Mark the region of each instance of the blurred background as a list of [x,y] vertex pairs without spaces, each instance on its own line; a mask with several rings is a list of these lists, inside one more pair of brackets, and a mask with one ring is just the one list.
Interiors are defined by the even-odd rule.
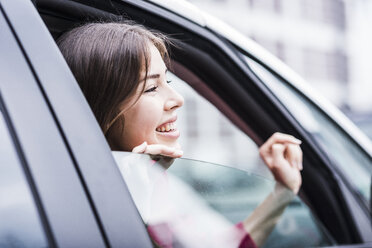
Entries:
[[282,60],[299,74],[315,89],[329,99],[357,124],[372,138],[372,67],[371,63],[372,53],[372,0],[187,0],[191,3],[208,13],[217,17],[247,36],[251,38]]
[[[242,33],[254,40],[275,55],[299,74],[318,92],[330,100],[350,118],[372,139],[372,67],[370,61],[372,57],[372,0],[187,0],[202,10],[222,20]],[[253,141],[239,130],[212,105],[200,96],[191,88],[173,75],[169,75],[173,85],[185,98],[184,107],[179,110],[179,119],[178,123],[182,131],[180,141],[185,157],[223,164],[254,171],[262,175],[270,175],[259,158],[257,148]]]

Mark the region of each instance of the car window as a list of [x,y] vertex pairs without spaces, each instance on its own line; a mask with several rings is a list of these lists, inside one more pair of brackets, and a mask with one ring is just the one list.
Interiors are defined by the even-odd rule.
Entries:
[[[156,161],[148,155],[125,152],[113,152],[116,161],[151,237],[159,242],[159,239],[171,241],[174,247],[238,247],[243,235],[237,225],[251,214],[256,207],[273,191],[275,184],[274,180],[249,172],[230,167],[217,164],[187,159],[177,159],[167,170],[168,164],[161,160]],[[263,247],[302,247],[328,245],[333,243],[329,235],[312,214],[308,207],[297,197],[290,203]]]
[[343,174],[356,188],[356,192],[360,194],[366,203],[371,201],[370,197],[372,169],[372,161],[335,123],[310,101],[287,84],[258,63],[247,57],[246,61],[252,69],[257,75],[279,99],[287,108],[296,119],[302,126],[314,139],[341,170]]
[[168,72],[168,80],[171,80],[172,87],[184,97],[185,101],[183,106],[177,110],[178,114],[177,124],[181,133],[179,140],[184,152],[183,157],[215,163],[223,164],[244,170],[248,170],[267,177],[271,177],[271,173],[266,167],[259,156],[258,148],[251,138],[241,131],[212,104],[199,94],[185,82],[172,73]]
[[0,247],[49,247],[42,227],[39,215],[23,170],[9,131],[5,122],[2,109],[0,109]]

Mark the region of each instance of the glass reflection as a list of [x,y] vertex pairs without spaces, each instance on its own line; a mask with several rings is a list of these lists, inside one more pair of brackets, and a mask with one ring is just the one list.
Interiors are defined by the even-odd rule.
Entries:
[[[135,203],[151,237],[155,243],[161,247],[251,247],[241,245],[246,238],[247,233],[242,226],[242,221],[252,214],[259,204],[275,191],[275,181],[244,171],[225,166],[187,159],[177,159],[169,168],[169,161],[156,160],[147,155],[122,152],[113,152],[114,156]],[[288,206],[274,230],[266,241],[264,247],[300,247],[324,245],[332,244],[331,238],[313,217],[307,207],[300,202],[299,198],[295,198]]]

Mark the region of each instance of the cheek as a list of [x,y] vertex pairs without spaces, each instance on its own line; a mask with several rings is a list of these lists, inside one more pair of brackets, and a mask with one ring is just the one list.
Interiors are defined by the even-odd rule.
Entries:
[[126,122],[124,130],[127,135],[127,137],[131,137],[131,139],[134,143],[139,144],[145,141],[152,143],[156,143],[155,136],[155,131],[156,127],[160,124],[162,116],[162,108],[158,102],[154,101],[150,101],[145,99],[137,103],[128,113],[126,117]]

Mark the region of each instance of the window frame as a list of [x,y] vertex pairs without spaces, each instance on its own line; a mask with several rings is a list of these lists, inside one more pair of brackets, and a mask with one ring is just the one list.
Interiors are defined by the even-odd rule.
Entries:
[[[318,105],[302,92],[291,84],[288,81],[273,70],[267,67],[264,63],[260,62],[255,58],[247,56],[249,60],[250,59],[261,66],[269,73],[279,81],[281,81],[284,86],[293,91],[300,97],[315,109],[332,125],[353,145],[356,149],[368,159],[372,162],[371,156],[356,141],[352,136],[333,119]],[[327,155],[325,151],[319,151],[322,152],[329,162],[331,167],[337,175],[341,177],[343,181],[352,193],[353,192],[359,202],[363,207],[366,214],[369,214],[369,207],[367,201],[358,194],[361,194],[356,191],[358,190],[355,185],[348,180],[344,170],[339,164]],[[318,141],[309,135],[309,139],[313,141],[316,146],[320,146]],[[259,75],[256,76],[261,80],[262,80]],[[275,95],[274,90],[271,94]],[[269,84],[262,82],[266,85]],[[277,101],[280,101],[279,97]],[[247,63],[249,67],[249,63],[247,62]],[[269,87],[267,86],[270,91]]]
[[[334,175],[337,181],[338,187],[340,187],[340,192],[345,200],[345,203],[350,210],[351,217],[355,223],[355,226],[358,230],[360,236],[367,241],[372,241],[369,237],[372,230],[372,226],[370,225],[371,217],[365,199],[362,199],[352,182],[350,182],[344,174],[343,169],[321,149],[319,148],[318,151],[327,162],[327,166]],[[295,91],[300,96],[304,98],[310,104],[327,118],[345,137],[349,139],[350,142],[354,144],[357,149],[362,153],[368,157],[370,157],[368,153],[356,142],[354,138],[349,135],[346,131],[319,106],[307,96],[272,69],[267,66],[258,59],[249,54],[246,53],[247,57],[260,65],[280,81],[287,87]],[[305,134],[315,147],[321,147],[315,139],[309,134]],[[257,75],[259,81],[263,80]],[[278,101],[284,106],[280,101],[278,97]],[[275,92],[271,93],[275,96]],[[249,67],[248,62],[247,65]],[[353,210],[357,209],[357,211]]]
[[[12,154],[5,154],[5,156],[9,156],[14,157],[14,164],[8,165],[8,168],[11,168],[13,174],[17,174],[17,177],[21,183],[23,189],[22,191],[27,194],[27,205],[31,205],[34,211],[32,211],[36,218],[39,223],[32,223],[34,229],[38,229],[42,233],[42,237],[47,244],[54,244],[54,240],[50,231],[49,223],[48,222],[41,203],[41,200],[37,193],[35,184],[32,177],[29,169],[27,166],[24,155],[21,148],[18,140],[15,134],[15,131],[10,120],[9,115],[6,109],[0,91],[0,115],[3,120],[0,124],[5,126],[0,128],[5,128],[8,133],[5,143],[7,143],[11,146]],[[18,214],[12,209],[14,216]],[[8,199],[1,198],[3,199],[1,200],[7,202]],[[6,191],[11,192],[7,187]],[[22,208],[26,211],[29,206],[26,208]],[[23,243],[22,237],[19,240]],[[0,14],[0,20],[2,17]],[[2,139],[0,142],[4,142]],[[17,167],[12,169],[11,167]],[[1,25],[1,20],[0,21],[0,27]],[[0,49],[1,52],[1,46]],[[1,74],[1,68],[0,71]]]

